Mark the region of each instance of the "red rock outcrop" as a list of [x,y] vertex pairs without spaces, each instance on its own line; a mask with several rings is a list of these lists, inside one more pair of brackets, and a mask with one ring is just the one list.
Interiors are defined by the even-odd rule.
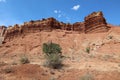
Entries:
[[4,37],[6,28],[5,26],[0,26],[0,47],[4,41]]
[[3,28],[3,26],[0,26],[0,35],[1,35]]
[[46,31],[52,31],[54,29],[61,29],[60,24],[56,19],[52,18],[47,18],[49,19],[44,19],[35,21],[25,22],[23,26],[22,24],[22,27],[23,33],[28,33],[31,32],[29,33],[33,32]]
[[85,21],[83,22],[77,22],[73,24],[60,22],[53,18],[53,17],[45,19],[43,18],[42,20],[38,20],[34,21],[32,20],[29,22],[24,22],[24,24],[20,25],[17,24],[13,26],[8,27],[5,31],[4,29],[4,36],[6,41],[8,41],[16,37],[20,36],[24,35],[23,36],[30,33],[34,33],[42,31],[46,31],[49,32],[56,29],[64,30],[68,31],[72,31],[76,32],[74,31],[81,33],[92,33],[105,32],[109,30],[109,26],[108,28],[105,18],[103,16],[102,12],[93,12],[93,13],[89,15],[86,18],[85,16]]
[[103,32],[107,32],[109,30],[109,26],[108,28],[105,18],[103,16],[102,12],[94,12],[86,17],[85,18],[85,33],[94,33]]
[[13,26],[14,27],[10,26],[8,27],[5,32],[5,37],[4,35],[5,39],[5,40],[9,40],[14,38],[18,36],[20,36],[21,32],[21,27],[17,24]]
[[84,27],[84,22],[77,22],[73,24],[73,31],[77,31],[81,33],[84,33],[85,25]]
[[0,26],[0,35],[1,37],[4,36],[6,28],[6,26]]

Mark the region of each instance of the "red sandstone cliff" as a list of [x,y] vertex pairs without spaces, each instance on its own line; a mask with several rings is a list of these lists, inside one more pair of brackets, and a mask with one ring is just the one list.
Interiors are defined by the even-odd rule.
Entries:
[[23,36],[29,33],[34,33],[42,31],[49,31],[47,32],[57,29],[71,31],[73,31],[81,33],[92,33],[103,32],[107,32],[109,29],[109,27],[108,27],[105,19],[102,13],[103,12],[93,12],[93,13],[89,15],[86,18],[85,16],[85,21],[83,22],[77,22],[73,24],[60,22],[53,18],[53,17],[45,19],[33,21],[32,19],[30,22],[25,22],[24,24],[20,25],[17,24],[13,26],[7,28],[6,31],[4,28],[4,32],[3,34],[2,29],[0,29],[2,33],[2,37],[3,36],[5,37],[5,41],[9,41],[14,38],[19,36]]
[[107,32],[109,29],[109,27],[108,27],[105,19],[102,12],[94,12],[86,17],[85,18],[85,33],[91,33],[96,32],[94,33],[103,32]]

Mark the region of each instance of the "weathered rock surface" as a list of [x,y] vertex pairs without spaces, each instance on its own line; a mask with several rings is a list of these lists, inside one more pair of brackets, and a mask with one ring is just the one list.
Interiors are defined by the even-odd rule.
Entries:
[[77,22],[73,24],[73,31],[79,31],[80,33],[84,33],[85,27],[84,22]]
[[71,31],[82,33],[91,33],[106,32],[110,29],[109,28],[107,25],[105,18],[103,16],[102,12],[94,12],[91,14],[86,17],[85,16],[85,21],[83,22],[77,22],[73,24],[60,22],[53,18],[53,17],[45,19],[43,18],[42,20],[38,20],[34,21],[32,20],[29,22],[24,22],[24,24],[20,25],[17,24],[13,26],[8,27],[7,29],[5,28],[0,28],[0,31],[1,35],[5,37],[5,41],[9,41],[14,38],[19,36],[23,36],[30,33],[34,33],[42,31],[52,32],[50,31],[58,29],[62,30]]
[[6,26],[0,26],[0,36],[4,36],[6,28]]
[[4,40],[4,36],[6,29],[6,27],[4,26],[0,26],[0,46],[1,46]]
[[109,30],[109,26],[108,28],[105,18],[103,16],[102,12],[94,12],[86,17],[85,18],[85,33],[94,33],[103,32],[107,32]]

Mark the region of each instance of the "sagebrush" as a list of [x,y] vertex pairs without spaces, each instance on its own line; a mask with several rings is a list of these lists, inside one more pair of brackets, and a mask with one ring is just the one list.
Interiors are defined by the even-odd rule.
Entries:
[[50,42],[52,43],[44,43],[43,46],[43,52],[45,55],[46,60],[45,65],[51,68],[52,68],[56,69],[61,67],[62,65],[62,60],[61,56],[62,58],[61,54],[62,52],[61,51],[62,49],[59,44],[54,43]]

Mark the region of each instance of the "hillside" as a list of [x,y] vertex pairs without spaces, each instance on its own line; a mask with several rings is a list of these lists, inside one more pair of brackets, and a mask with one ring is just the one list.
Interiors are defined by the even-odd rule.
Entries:
[[[120,48],[120,29],[119,27],[107,24],[106,21],[101,12],[96,12],[91,14],[86,17],[84,22],[80,22],[73,24],[61,23],[58,21],[52,18],[45,20],[45,24],[47,24],[47,26],[42,26],[40,27],[39,25],[43,24],[43,20],[42,22],[37,24],[35,21],[32,25],[28,25],[31,23],[26,23],[23,25],[16,27],[16,25],[12,27],[6,28],[5,28],[4,32],[2,29],[1,33],[1,37],[5,37],[0,48],[0,80],[49,80],[53,80],[54,77],[55,79],[56,80],[83,80],[82,77],[89,78],[84,80],[120,80]],[[48,42],[50,41],[60,44],[62,48],[62,53],[65,58],[63,62],[64,65],[62,69],[57,70],[47,68],[43,66],[45,59],[42,51],[42,47],[43,43]],[[30,63],[28,64],[20,64],[20,59],[22,55],[26,55],[30,61]],[[10,69],[11,71],[10,73],[6,73],[5,69]],[[89,47],[90,51],[89,53],[85,50]],[[50,22],[54,22],[52,25]],[[49,22],[51,24],[48,27]],[[53,21],[50,20],[52,19]],[[34,25],[36,24],[37,26]]]

